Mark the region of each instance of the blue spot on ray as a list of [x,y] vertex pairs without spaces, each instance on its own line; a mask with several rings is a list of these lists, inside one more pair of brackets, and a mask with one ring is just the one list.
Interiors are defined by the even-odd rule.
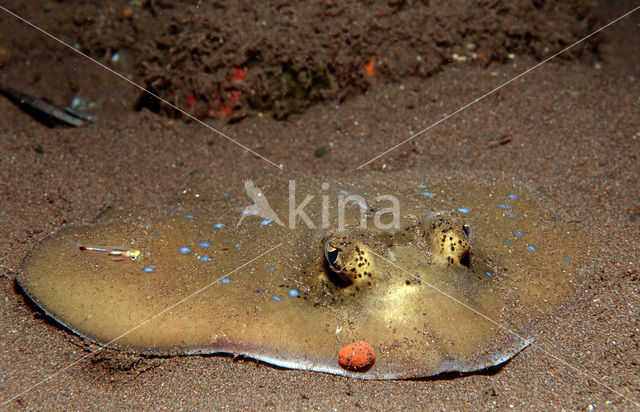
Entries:
[[224,226],[224,224],[222,223],[215,223],[213,226],[214,228],[219,229],[223,228]]
[[493,277],[493,274],[491,272],[487,271],[486,270],[486,275],[490,277]]
[[504,216],[511,219],[515,219],[517,217],[513,214],[509,213],[505,213]]
[[266,226],[272,223],[273,221],[273,219],[265,219],[260,222],[260,226]]
[[503,203],[499,203],[498,206],[499,207],[503,209],[508,210],[512,209],[512,206],[508,204]]
[[536,250],[535,246],[528,244],[527,243],[526,248],[527,250],[531,252],[537,251]]
[[198,257],[198,260],[202,262],[208,262],[212,260],[212,258],[208,256],[202,256]]
[[220,281],[221,284],[226,285],[224,284],[229,284],[231,281],[231,279],[227,278],[222,278]]
[[273,267],[269,267],[268,270],[271,271],[275,271],[276,268],[272,266]]
[[516,231],[512,234],[516,237],[520,237],[524,236],[524,233],[521,231]]
[[156,270],[155,269],[154,267],[146,266],[142,268],[142,272],[147,273],[152,273]]
[[519,199],[519,196],[514,194],[508,194],[507,197],[512,200],[516,200]]
[[434,197],[435,195],[434,193],[426,191],[425,191],[421,193],[423,194],[421,195],[429,197]]
[[420,184],[418,187],[420,188],[418,189],[425,189],[428,187],[424,184]]
[[185,215],[185,218],[190,219],[194,219],[197,218],[193,215]]
[[236,243],[235,245],[234,243],[234,248],[240,248],[241,246],[241,244],[240,243]]
[[277,302],[280,302],[282,299],[281,298],[277,296],[273,296],[273,300]]
[[467,208],[459,207],[456,209],[461,213],[462,213],[466,214],[470,212],[471,211]]
[[299,292],[295,289],[289,289],[288,291],[288,295],[291,297],[297,297],[299,296]]
[[185,255],[190,254],[192,252],[191,248],[184,246],[179,248],[179,253]]
[[203,248],[207,248],[211,246],[211,243],[207,241],[202,241],[197,243],[197,246]]
[[566,256],[564,256],[563,259],[568,262],[570,261],[570,257]]

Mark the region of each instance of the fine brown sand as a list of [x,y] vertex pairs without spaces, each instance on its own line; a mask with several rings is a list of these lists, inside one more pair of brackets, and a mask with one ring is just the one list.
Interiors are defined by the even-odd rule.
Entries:
[[[359,171],[357,166],[539,62],[530,55],[491,65],[447,64],[438,74],[375,84],[365,92],[340,102],[327,100],[283,121],[253,115],[235,124],[213,119],[211,125],[283,167],[283,172],[199,124],[134,109],[139,90],[1,11],[0,80],[26,92],[64,102],[77,95],[99,102],[96,124],[76,129],[44,127],[4,98],[0,98],[0,231],[2,304],[0,308],[0,402],[10,409],[94,409],[329,408],[548,409],[632,408],[640,399],[640,272],[640,16],[637,12],[605,30],[605,51],[597,62],[561,59],[551,61]],[[534,324],[535,343],[501,368],[466,376],[450,375],[414,381],[361,381],[311,372],[279,369],[249,360],[215,356],[205,357],[143,358],[108,350],[91,354],[97,347],[61,329],[28,306],[13,282],[23,259],[36,242],[63,226],[89,222],[108,208],[132,209],[171,201],[186,187],[212,175],[238,183],[248,177],[263,185],[275,174],[292,172],[324,176],[416,182],[461,174],[480,181],[516,182],[542,193],[584,226],[585,236],[593,237],[595,262],[579,286],[577,296]],[[597,15],[606,23],[638,5],[630,0],[601,5]],[[17,8],[42,25],[59,3],[52,2],[41,8]],[[580,374],[578,370],[596,378],[600,384]]]

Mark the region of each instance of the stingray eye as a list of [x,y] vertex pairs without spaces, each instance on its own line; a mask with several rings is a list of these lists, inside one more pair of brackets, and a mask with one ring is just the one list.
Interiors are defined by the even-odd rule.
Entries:
[[441,263],[451,266],[464,266],[469,267],[471,263],[471,253],[470,249],[471,231],[470,225],[460,216],[456,214],[443,213],[433,216],[427,216],[421,223],[424,233],[429,245],[432,258],[435,263]]
[[331,235],[327,240],[324,247],[324,253],[327,264],[330,270],[342,280],[350,284],[357,281],[367,278],[371,278],[373,266],[373,255],[369,247],[362,242],[355,236],[347,234]]
[[336,273],[339,269],[335,265],[339,255],[340,249],[334,247],[331,243],[332,238],[328,238],[325,244],[324,250],[325,258],[330,268]]
[[463,224],[462,229],[465,234],[466,235],[469,242],[471,242],[472,233],[471,231],[471,227],[468,223],[464,223],[466,224]]

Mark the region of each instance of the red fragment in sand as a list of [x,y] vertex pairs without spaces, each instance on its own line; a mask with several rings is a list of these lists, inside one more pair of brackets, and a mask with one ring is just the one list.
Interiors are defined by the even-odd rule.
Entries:
[[371,368],[375,361],[375,355],[372,347],[367,343],[363,341],[357,341],[340,349],[338,356],[338,360],[341,367],[349,371],[364,372]]
[[192,94],[189,94],[187,98],[187,105],[190,110],[194,105],[195,105],[197,101],[196,97]]
[[232,82],[240,81],[244,81],[246,79],[247,75],[247,71],[241,68],[234,68],[233,70],[232,79],[231,77]]
[[230,91],[229,94],[227,101],[229,105],[234,103],[235,102],[240,101],[242,93],[239,91]]
[[374,76],[375,74],[375,69],[376,55],[372,56],[368,63],[366,64],[365,68],[365,72],[367,76]]
[[219,108],[219,116],[224,119],[228,118],[231,114],[232,110],[231,106],[227,105],[220,105]]

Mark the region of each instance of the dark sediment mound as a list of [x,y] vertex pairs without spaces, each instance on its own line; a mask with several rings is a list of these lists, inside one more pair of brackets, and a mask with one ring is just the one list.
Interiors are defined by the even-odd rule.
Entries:
[[[79,35],[79,46],[94,55],[103,56],[116,50],[129,51],[137,79],[152,91],[184,110],[200,118],[221,117],[233,121],[257,112],[284,118],[291,113],[297,113],[322,100],[342,100],[354,94],[363,92],[375,82],[397,81],[409,76],[429,77],[446,64],[490,64],[504,61],[515,55],[529,54],[541,59],[551,55],[593,31],[597,23],[590,10],[577,1],[557,3],[541,0],[492,1],[391,1],[385,2],[358,1],[347,3],[329,1],[306,3],[279,1],[260,4],[248,1],[199,2],[186,6],[164,1],[144,1],[121,6],[85,6],[75,20],[85,28]],[[571,50],[569,56],[590,59],[597,57],[598,39],[582,43]]]

